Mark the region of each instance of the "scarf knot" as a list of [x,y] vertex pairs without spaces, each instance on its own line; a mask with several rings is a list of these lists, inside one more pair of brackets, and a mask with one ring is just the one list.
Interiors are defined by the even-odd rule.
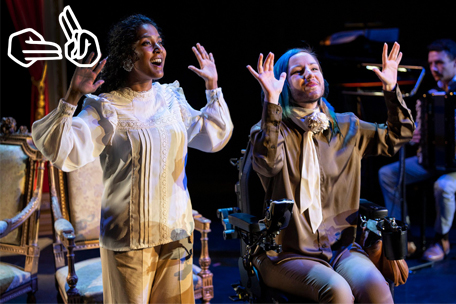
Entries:
[[318,112],[316,111],[310,114],[305,117],[304,118],[304,122],[303,126],[306,131],[310,131],[315,134],[317,134],[329,128],[329,120],[326,115],[322,112]]

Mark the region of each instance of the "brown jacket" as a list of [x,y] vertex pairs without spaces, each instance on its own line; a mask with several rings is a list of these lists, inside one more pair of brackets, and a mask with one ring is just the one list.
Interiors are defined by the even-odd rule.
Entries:
[[[353,113],[335,114],[336,122],[331,124],[331,128],[313,137],[320,165],[321,202],[322,206],[323,221],[314,235],[310,225],[308,210],[301,214],[299,210],[300,188],[303,130],[290,119],[282,119],[282,108],[278,105],[264,103],[262,120],[251,129],[251,139],[253,146],[253,168],[258,173],[263,184],[267,189],[267,199],[293,199],[296,203],[293,209],[293,215],[288,227],[280,232],[276,240],[282,246],[283,252],[279,254],[268,253],[271,259],[278,262],[290,258],[309,258],[333,264],[343,250],[349,248],[361,248],[354,243],[358,217],[361,177],[361,159],[365,156],[378,155],[393,156],[400,147],[412,138],[414,123],[410,110],[406,106],[398,87],[395,92],[384,92],[388,115],[387,124],[369,123],[358,119]],[[339,127],[339,132],[331,132]],[[329,111],[323,107],[324,113]]]

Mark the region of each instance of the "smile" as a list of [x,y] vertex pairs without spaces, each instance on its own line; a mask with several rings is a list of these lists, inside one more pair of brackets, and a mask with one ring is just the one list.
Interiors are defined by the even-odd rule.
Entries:
[[158,58],[151,61],[151,63],[155,65],[160,66],[162,63],[162,59]]

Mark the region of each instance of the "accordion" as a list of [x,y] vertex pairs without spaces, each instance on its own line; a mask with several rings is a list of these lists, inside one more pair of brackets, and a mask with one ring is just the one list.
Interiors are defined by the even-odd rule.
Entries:
[[420,149],[422,154],[419,158],[419,163],[428,170],[433,171],[456,171],[455,131],[456,125],[456,93],[435,92],[435,93],[424,95],[421,101],[421,110],[417,113],[420,117],[421,121],[421,130]]

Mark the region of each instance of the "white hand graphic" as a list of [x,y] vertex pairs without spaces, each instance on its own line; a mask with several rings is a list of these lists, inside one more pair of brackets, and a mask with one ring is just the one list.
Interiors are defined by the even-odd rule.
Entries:
[[[77,20],[70,6],[66,6],[63,11],[59,16],[59,22],[62,29],[68,41],[65,45],[65,57],[74,64],[79,67],[92,67],[96,64],[101,57],[100,47],[96,36],[92,32],[82,29]],[[83,64],[78,62],[85,58],[88,52],[89,46],[91,46],[94,41],[95,44],[97,57],[89,64]],[[89,40],[84,36],[88,35]],[[72,22],[75,26],[73,28]],[[84,50],[81,49],[85,46]]]
[[[8,48],[8,56],[14,61],[20,65],[26,68],[30,67],[32,65],[37,61],[42,60],[57,60],[62,59],[62,51],[59,45],[55,43],[46,41],[41,34],[40,34],[32,28],[28,28],[14,33],[10,35],[9,39]],[[24,60],[30,62],[23,62],[18,59],[13,55],[11,50],[12,46],[12,42],[14,38],[21,35],[27,35],[28,37],[25,42],[28,45],[37,45],[50,46],[54,48],[54,50],[38,50],[34,49],[28,50],[26,49],[22,51],[24,55],[27,54],[31,54],[36,55],[31,57],[25,57]],[[41,55],[42,57],[36,56]]]

